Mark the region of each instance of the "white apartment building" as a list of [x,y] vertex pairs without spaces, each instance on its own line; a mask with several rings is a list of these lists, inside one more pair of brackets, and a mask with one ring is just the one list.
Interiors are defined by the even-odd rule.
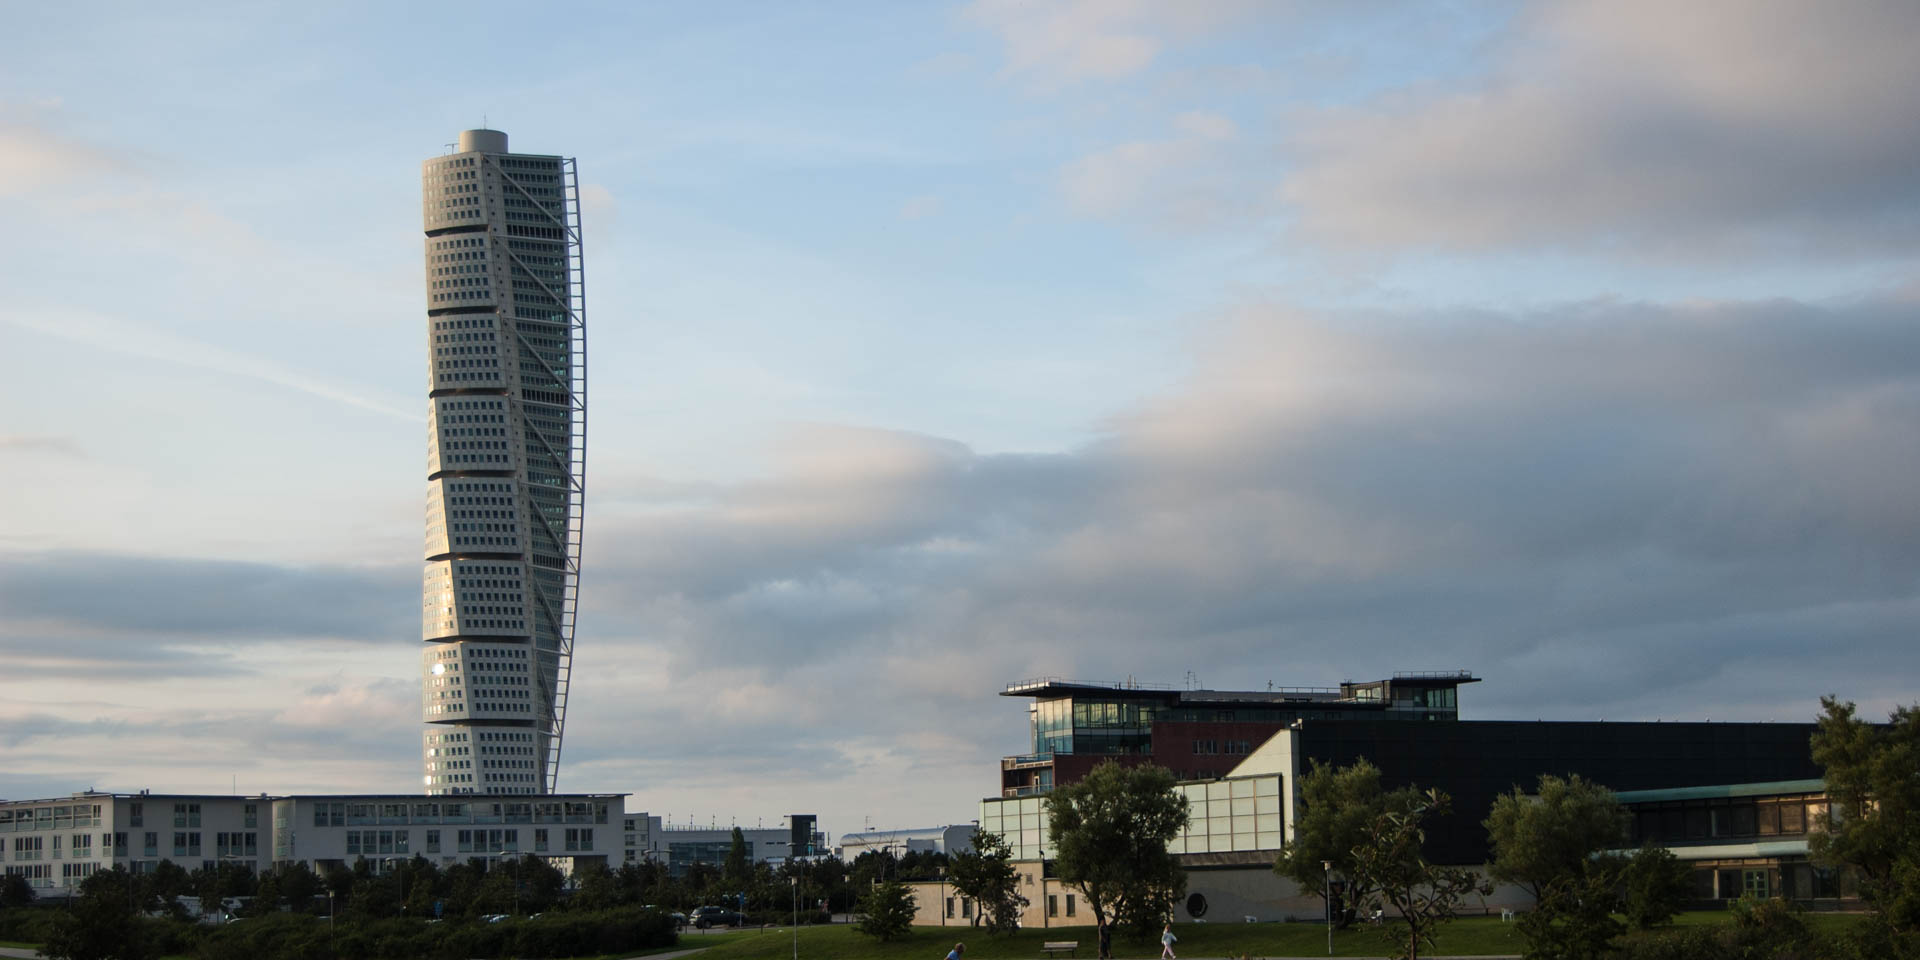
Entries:
[[509,152],[507,134],[489,129],[461,132],[455,151],[423,164],[423,219],[427,282],[429,423],[422,640],[423,772],[428,795],[547,794],[556,790],[577,610],[585,451],[586,360],[579,192],[574,159]]
[[526,854],[548,858],[565,871],[592,861],[616,867],[624,860],[621,810],[624,794],[426,797],[415,795],[350,795],[252,796],[116,794],[87,791],[56,799],[0,802],[0,869],[54,895],[64,895],[92,873],[117,866],[145,873],[168,859],[189,871],[233,861],[252,871],[297,861],[321,873],[362,860],[377,862],[424,857],[444,866],[474,858],[511,858]]

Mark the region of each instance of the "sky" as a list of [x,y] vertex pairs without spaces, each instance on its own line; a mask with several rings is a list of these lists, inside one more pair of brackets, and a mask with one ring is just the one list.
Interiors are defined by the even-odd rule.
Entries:
[[1008,683],[1041,676],[1241,689],[1325,685],[1413,670],[1474,670],[1461,714],[1483,719],[1808,721],[1828,693],[1878,713],[1915,700],[1920,667],[1920,115],[1920,7],[1905,0],[1490,3],[982,0],[971,3],[80,3],[10,8],[0,93],[0,770],[0,796],[35,799],[81,789],[291,793],[419,790],[419,625],[427,351],[418,167],[472,127],[507,130],[517,151],[578,156],[585,210],[591,384],[583,596],[560,788],[612,792],[675,823],[758,824],[815,812],[829,833],[967,822],[998,785],[998,757],[1027,752],[1025,700],[997,696]]

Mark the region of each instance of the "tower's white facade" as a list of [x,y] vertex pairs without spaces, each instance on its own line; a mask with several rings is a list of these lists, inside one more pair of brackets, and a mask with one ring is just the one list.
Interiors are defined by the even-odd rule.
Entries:
[[506,134],[488,129],[461,132],[456,151],[424,162],[423,185],[429,355],[428,476],[423,613],[423,761],[427,793],[554,793],[560,756],[577,605],[585,447],[585,358],[583,281],[577,173],[572,158],[509,153]]

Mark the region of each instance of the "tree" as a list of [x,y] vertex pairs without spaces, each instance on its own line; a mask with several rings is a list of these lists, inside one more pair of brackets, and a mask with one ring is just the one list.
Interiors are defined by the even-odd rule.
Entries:
[[972,850],[949,857],[950,878],[955,890],[978,905],[972,921],[976,926],[984,917],[990,933],[1011,933],[1017,930],[1020,914],[1030,901],[1018,891],[1019,876],[1012,867],[1010,849],[1001,835],[976,830],[972,838]]
[[54,960],[150,960],[160,955],[158,940],[154,935],[154,922],[138,914],[138,906],[127,885],[135,880],[127,871],[116,869],[96,873],[82,881],[78,896],[55,919],[41,953]]
[[1691,869],[1664,847],[1649,844],[1644,846],[1622,866],[1620,877],[1623,892],[1623,910],[1631,924],[1641,930],[1665,924],[1680,913],[1690,893]]
[[749,860],[746,843],[741,827],[734,826],[731,833],[731,845],[723,866],[722,875],[725,882],[736,890],[745,885],[749,878]]
[[324,889],[321,879],[302,861],[295,861],[291,864],[278,868],[275,873],[280,894],[293,912],[308,912],[312,907],[313,898],[322,894]]
[[1174,790],[1173,774],[1155,765],[1125,766],[1106,760],[1081,781],[1054,789],[1044,800],[1055,852],[1054,862],[1059,879],[1080,888],[1100,927],[1116,922],[1131,927],[1140,937],[1150,936],[1171,913],[1174,902],[1185,892],[1185,874],[1166,846],[1186,825],[1188,802]]
[[1491,870],[1494,879],[1521,884],[1539,900],[1551,882],[1582,876],[1595,854],[1624,846],[1630,816],[1612,791],[1575,774],[1565,779],[1542,774],[1535,795],[1529,796],[1516,787],[1511,793],[1497,797],[1485,822],[1494,854]]
[[1496,799],[1485,822],[1493,850],[1492,877],[1524,886],[1535,897],[1536,907],[1522,918],[1521,929],[1529,941],[1528,957],[1543,960],[1584,960],[1609,954],[1612,942],[1625,928],[1612,917],[1618,905],[1619,863],[1601,854],[1624,844],[1630,816],[1611,790],[1576,775],[1564,779],[1550,775],[1540,776],[1535,794],[1530,796],[1518,788]]
[[1490,894],[1492,887],[1470,871],[1430,864],[1421,853],[1426,834],[1420,823],[1428,816],[1444,816],[1450,810],[1450,798],[1442,792],[1430,789],[1407,811],[1386,810],[1375,818],[1364,840],[1352,850],[1355,882],[1372,892],[1361,907],[1371,909],[1393,908],[1406,926],[1404,942],[1398,940],[1399,930],[1390,927],[1385,934],[1397,949],[1396,956],[1417,960],[1421,946],[1432,947],[1434,930],[1455,916],[1460,903],[1468,893]]
[[861,933],[885,942],[904,937],[910,930],[917,909],[915,896],[906,886],[897,881],[890,881],[881,884],[860,901],[860,908],[864,916],[855,929]]
[[613,873],[604,863],[594,862],[576,868],[573,877],[577,886],[568,906],[574,909],[595,911],[609,909],[618,904],[619,896],[617,881]]
[[[1275,861],[1274,871],[1294,881],[1301,890],[1328,900],[1328,913],[1342,929],[1354,922],[1357,904],[1368,899],[1374,891],[1356,886],[1353,851],[1366,838],[1378,816],[1390,810],[1405,812],[1416,805],[1420,795],[1411,787],[1389,792],[1382,788],[1380,770],[1362,757],[1343,769],[1314,759],[1308,773],[1299,780],[1300,797],[1294,836]],[[1334,876],[1345,877],[1344,896],[1337,901],[1324,864],[1332,862]]]
[[31,905],[37,895],[24,876],[9,874],[0,879],[0,909],[12,909]]
[[1614,955],[1613,941],[1627,929],[1614,915],[1620,899],[1616,891],[1619,873],[1619,860],[1609,857],[1592,861],[1578,872],[1553,879],[1545,884],[1535,909],[1520,916],[1518,925],[1528,944],[1524,960],[1606,960]]
[[1895,708],[1887,726],[1873,726],[1855,717],[1855,704],[1822,697],[1823,712],[1811,741],[1813,760],[1823,768],[1829,804],[1808,841],[1814,862],[1831,867],[1850,867],[1858,871],[1860,894],[1896,932],[1920,930],[1920,705]]

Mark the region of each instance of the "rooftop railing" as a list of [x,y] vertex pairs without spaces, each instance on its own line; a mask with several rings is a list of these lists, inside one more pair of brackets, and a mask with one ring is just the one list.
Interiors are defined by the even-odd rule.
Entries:
[[1121,681],[1087,681],[1069,680],[1054,676],[1048,676],[1023,680],[1008,684],[1003,691],[1007,693],[1015,693],[1057,685],[1118,690],[1142,690],[1165,691],[1182,689],[1174,684],[1152,683],[1129,679]]

